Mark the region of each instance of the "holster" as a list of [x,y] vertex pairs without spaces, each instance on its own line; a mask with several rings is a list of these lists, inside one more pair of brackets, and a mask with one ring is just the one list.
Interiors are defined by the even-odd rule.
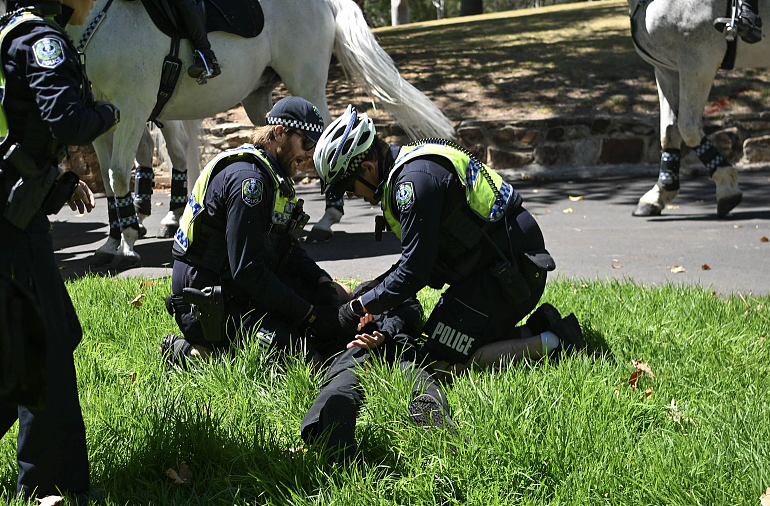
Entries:
[[497,281],[500,287],[509,297],[514,303],[518,303],[524,300],[530,296],[531,292],[524,276],[520,270],[515,259],[509,261],[505,259],[489,268],[490,272]]
[[216,343],[223,339],[224,309],[224,299],[222,293],[221,286],[211,286],[200,290],[188,287],[183,289],[182,299],[183,303],[190,304],[191,310],[196,316],[202,327],[204,337],[207,341]]

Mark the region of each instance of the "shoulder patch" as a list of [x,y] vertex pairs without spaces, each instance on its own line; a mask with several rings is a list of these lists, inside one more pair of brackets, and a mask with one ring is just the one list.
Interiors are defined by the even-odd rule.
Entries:
[[60,40],[53,38],[42,38],[33,45],[33,50],[37,64],[46,68],[54,68],[61,64],[65,59],[62,44]]
[[413,204],[415,199],[413,184],[412,182],[404,182],[397,187],[396,196],[395,195],[397,206],[401,212],[405,212],[409,210]]
[[242,198],[245,204],[252,207],[258,204],[262,201],[263,191],[263,182],[255,178],[247,178],[242,183]]

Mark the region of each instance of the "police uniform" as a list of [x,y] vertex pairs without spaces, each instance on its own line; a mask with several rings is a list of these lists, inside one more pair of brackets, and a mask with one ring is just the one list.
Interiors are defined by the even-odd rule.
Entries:
[[413,336],[419,335],[423,313],[421,303],[414,297],[410,297],[396,307],[382,314],[375,315],[372,321],[361,332],[371,333],[376,330],[387,336],[384,343],[372,350],[356,347],[346,350],[334,359],[321,385],[318,396],[301,423],[301,437],[308,443],[314,443],[321,439],[325,440],[327,447],[337,452],[336,457],[341,461],[351,457],[355,450],[355,428],[357,415],[364,398],[360,385],[360,375],[363,371],[362,367],[374,357],[378,357],[391,364],[396,364],[411,384],[413,399],[425,392],[438,401],[443,413],[449,413],[449,405],[444,392],[432,376],[430,370],[420,365],[423,357]]
[[462,150],[437,141],[402,147],[391,146],[385,166],[393,167],[384,183],[381,203],[388,225],[401,239],[402,255],[396,265],[381,278],[381,283],[360,298],[368,312],[376,314],[396,305],[426,286],[438,289],[449,284],[431,315],[424,329],[428,339],[425,346],[433,359],[465,363],[479,347],[490,342],[515,337],[514,326],[535,307],[544,290],[547,271],[556,267],[545,248],[543,236],[533,217],[521,205],[521,196],[489,168]]
[[[34,295],[44,318],[47,350],[45,373],[48,387],[43,409],[34,409],[0,400],[0,434],[6,433],[18,417],[19,423],[17,454],[19,464],[18,489],[26,494],[57,495],[62,491],[77,493],[89,490],[89,473],[84,426],[78,398],[73,353],[82,336],[82,330],[56,264],[48,219],[41,208],[32,211],[31,219],[20,227],[5,218],[10,191],[21,178],[12,164],[5,160],[0,163],[0,237],[4,238],[0,252],[0,273],[10,277]],[[55,166],[67,145],[90,143],[115,124],[115,108],[107,105],[95,106],[84,69],[73,46],[64,32],[56,23],[29,13],[17,13],[2,17],[2,42],[0,49],[3,79],[2,100],[3,115],[0,128],[3,137],[0,151],[5,155],[14,143],[42,170]]]
[[[310,308],[319,278],[329,275],[307,256],[294,234],[298,232],[297,220],[303,221],[290,180],[282,178],[276,161],[271,154],[257,146],[245,145],[240,148],[225,151],[209,163],[202,172],[191,194],[174,241],[173,252],[175,259],[172,282],[175,318],[188,343],[205,345],[216,348],[230,347],[230,340],[249,332],[259,323],[258,339],[263,346],[285,349],[291,345],[290,336],[299,334],[294,325],[302,320]],[[184,288],[204,289],[211,286],[221,286],[224,308],[223,323],[218,342],[204,336],[201,318],[207,318],[182,301]]]

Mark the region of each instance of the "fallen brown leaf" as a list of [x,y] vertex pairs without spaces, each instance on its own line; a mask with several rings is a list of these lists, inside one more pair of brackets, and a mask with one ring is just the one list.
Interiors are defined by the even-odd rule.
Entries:
[[716,291],[712,291],[711,294],[712,298],[713,297],[717,295],[717,292]]
[[770,487],[768,487],[762,494],[760,497],[760,502],[761,506],[770,506]]
[[54,506],[61,503],[64,499],[60,496],[46,496],[41,499],[37,499],[41,506]]
[[680,206],[678,205],[668,205],[667,204],[666,209],[680,209]]
[[669,270],[673,273],[681,273],[686,272],[686,269],[684,267],[680,266],[672,266]]
[[572,208],[567,208],[562,211],[562,212],[566,214],[574,212]]
[[157,202],[156,201],[155,206],[161,206],[164,204],[161,202]]
[[137,377],[137,372],[135,371],[128,374],[128,375],[131,381],[131,385],[132,384],[136,381]]
[[141,307],[143,303],[142,302],[143,297],[144,299],[144,294],[140,294],[129,303],[135,307]]
[[647,376],[653,379],[656,378],[648,364],[637,360],[632,360],[632,365],[639,371],[643,373]]
[[642,372],[638,371],[638,370],[633,372],[628,381],[628,383],[631,389],[634,390],[637,388],[638,379]]
[[584,199],[584,196],[582,195],[578,196],[570,196],[568,197],[570,201],[580,201]]
[[769,242],[770,240],[766,236],[762,236],[760,239],[760,242]]
[[612,264],[612,268],[614,269],[618,269],[622,267],[622,265],[618,264]]
[[146,280],[145,280],[140,284],[140,288],[148,289],[154,286],[154,280],[150,279]]
[[182,480],[187,484],[192,483],[193,479],[193,474],[191,470],[185,461],[179,462],[179,475]]
[[707,264],[703,264],[701,267],[702,270],[709,270],[711,269],[709,265]]
[[654,391],[654,387],[651,387],[646,390],[645,391],[645,400],[649,399],[652,395]]
[[175,470],[171,468],[170,468],[166,470],[165,474],[174,481],[175,484],[182,485],[184,484],[184,482]]
[[301,180],[301,184],[306,185],[306,184],[310,184],[312,181],[312,179],[308,176]]

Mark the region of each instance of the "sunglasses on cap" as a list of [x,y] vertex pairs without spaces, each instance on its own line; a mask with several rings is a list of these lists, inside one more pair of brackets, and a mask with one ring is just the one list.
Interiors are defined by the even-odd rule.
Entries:
[[297,135],[303,139],[302,146],[303,151],[309,151],[313,149],[317,145],[317,141],[315,141],[309,138],[300,130],[295,129],[290,132]]

